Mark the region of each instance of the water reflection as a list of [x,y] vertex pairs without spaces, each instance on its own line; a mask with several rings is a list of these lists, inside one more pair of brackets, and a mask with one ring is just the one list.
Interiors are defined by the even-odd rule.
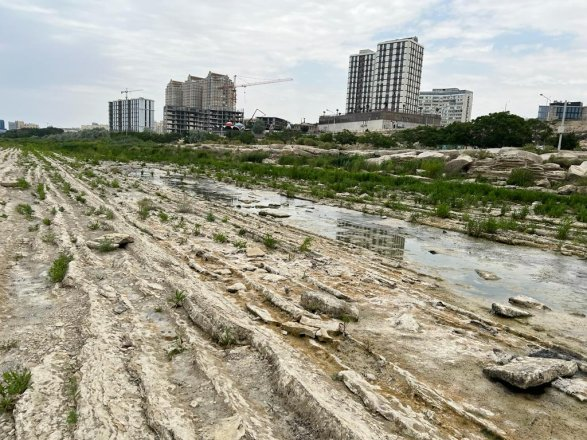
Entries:
[[364,224],[360,225],[346,220],[338,219],[337,224],[339,229],[336,233],[336,239],[351,244],[371,250],[387,257],[399,259],[403,258],[405,243],[405,238],[397,234],[394,229]]

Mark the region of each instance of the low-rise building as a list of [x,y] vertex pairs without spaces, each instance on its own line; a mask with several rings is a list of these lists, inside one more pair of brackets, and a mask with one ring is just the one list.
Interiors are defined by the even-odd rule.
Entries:
[[259,116],[254,119],[256,120],[260,120],[264,122],[265,126],[265,130],[282,130],[286,129],[291,128],[291,123],[284,119],[277,117],[263,116]]
[[21,120],[17,120],[13,122],[8,122],[8,129],[11,130],[15,130],[29,128],[27,129],[34,128],[39,128],[39,125],[34,123],[28,123]]
[[443,88],[441,89],[434,89],[431,91],[421,91],[419,95],[419,103],[418,108],[420,113],[425,114],[440,115],[442,126],[455,122],[469,122],[471,119],[473,96],[473,92],[456,88]]
[[430,126],[439,127],[441,123],[440,115],[420,114],[385,111],[373,111],[375,112],[352,113],[341,115],[325,115],[319,117],[318,129],[322,132],[340,132],[346,130],[353,132],[390,132],[397,130],[408,128],[414,128],[420,126]]
[[107,124],[101,124],[93,122],[91,124],[85,125],[81,125],[80,130],[84,131],[85,130],[101,129],[105,129],[107,130],[109,129],[109,125]]

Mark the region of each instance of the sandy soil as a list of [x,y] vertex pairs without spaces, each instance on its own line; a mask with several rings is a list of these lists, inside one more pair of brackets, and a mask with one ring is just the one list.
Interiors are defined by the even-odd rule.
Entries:
[[[586,318],[543,311],[528,319],[508,320],[492,316],[487,305],[453,295],[438,282],[363,249],[315,236],[307,253],[298,248],[308,234],[274,220],[235,211],[176,189],[158,187],[127,175],[127,167],[110,164],[84,166],[66,159],[23,156],[16,150],[1,150],[0,155],[0,182],[12,182],[23,176],[32,186],[26,190],[0,186],[0,256],[0,369],[30,368],[33,385],[22,395],[13,412],[0,416],[0,439],[488,439],[577,439],[577,433],[586,432],[585,404],[551,387],[522,393],[484,376],[481,369],[507,354],[523,355],[539,347],[559,349],[585,362]],[[301,293],[312,290],[346,298],[359,309],[359,322],[343,323],[325,315],[317,316],[300,306]],[[112,232],[130,235],[135,241],[110,253],[88,248],[87,243]],[[46,274],[54,259],[63,251],[74,257],[63,283],[52,284]],[[312,333],[319,327],[332,329],[325,342],[283,331],[282,323],[301,320]],[[145,220],[139,217],[137,202],[148,197],[154,206]],[[250,312],[248,304],[267,311],[275,322],[267,323]],[[29,220],[15,211],[17,204],[31,204],[34,216]],[[47,195],[43,201],[33,193],[37,183],[46,183]],[[262,242],[267,233],[277,240],[277,248],[268,250]],[[177,290],[186,294],[178,308],[169,302]],[[232,294],[226,288],[242,282],[244,289]]]

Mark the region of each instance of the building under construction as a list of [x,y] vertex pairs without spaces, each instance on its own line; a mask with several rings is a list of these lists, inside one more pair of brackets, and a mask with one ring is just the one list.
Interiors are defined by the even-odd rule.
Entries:
[[189,75],[185,82],[170,80],[166,88],[166,100],[164,110],[164,128],[166,132],[184,133],[195,130],[199,131],[220,132],[225,123],[229,121],[234,123],[243,121],[243,111],[236,111],[236,92],[234,82],[226,75],[209,72],[206,78]]

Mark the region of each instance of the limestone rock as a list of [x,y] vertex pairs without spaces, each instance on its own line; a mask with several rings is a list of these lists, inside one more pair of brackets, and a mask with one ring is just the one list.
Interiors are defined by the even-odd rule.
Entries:
[[543,179],[541,179],[536,182],[536,186],[542,188],[550,188],[551,185],[549,180],[545,178]]
[[587,161],[584,161],[581,165],[577,166],[578,165],[571,165],[568,170],[567,173],[567,178],[570,179],[575,179],[580,178],[587,177]]
[[258,317],[264,322],[268,324],[277,324],[280,322],[276,320],[275,320],[269,311],[260,307],[258,307],[250,303],[247,303],[246,306],[249,311]]
[[320,328],[328,332],[332,336],[337,336],[341,334],[342,326],[340,321],[334,320],[327,320],[313,319],[302,315],[299,322],[302,324],[313,327]]
[[553,387],[575,398],[581,402],[587,402],[587,381],[579,378],[572,379],[557,378],[552,384]]
[[412,314],[407,313],[403,313],[397,318],[393,322],[394,327],[401,331],[416,332],[420,329],[420,326]]
[[350,304],[343,300],[338,299],[327,293],[313,291],[310,291],[302,293],[300,304],[306,309],[310,311],[324,313],[337,318],[342,319],[344,318],[358,321],[359,317],[359,313],[358,308],[354,305]]
[[500,279],[497,275],[493,273],[488,271],[484,271],[479,269],[475,269],[475,271],[479,276],[485,280],[498,280]]
[[263,210],[258,213],[261,216],[267,216],[277,218],[285,218],[290,217],[290,214],[284,213],[285,212],[273,211],[265,211]]
[[443,153],[435,151],[424,151],[417,156],[418,159],[425,159],[436,158],[443,159],[446,157]]
[[521,389],[526,389],[546,384],[551,382],[559,377],[569,377],[576,373],[578,368],[576,362],[553,359],[535,358],[527,357],[515,358],[512,362],[505,365],[498,365],[486,367],[482,371],[489,377],[499,379]]
[[525,317],[529,317],[533,315],[526,311],[521,310],[510,306],[496,303],[492,303],[492,312],[499,316],[508,318]]
[[271,273],[264,275],[262,278],[263,280],[274,283],[286,280],[287,278],[281,275],[273,273]]
[[316,339],[321,342],[328,343],[333,342],[333,339],[328,333],[325,329],[319,328],[315,335]]
[[542,303],[535,299],[527,296],[521,295],[517,295],[519,296],[511,297],[507,300],[513,305],[526,308],[533,308],[543,310],[552,310]]
[[265,256],[265,253],[261,248],[257,247],[247,247],[246,252],[247,257],[252,258],[262,257]]
[[130,235],[119,233],[109,233],[95,239],[87,241],[86,244],[90,249],[98,249],[102,247],[105,243],[109,244],[113,248],[124,248],[128,244],[134,242],[134,238]]
[[289,321],[281,324],[282,329],[295,336],[307,336],[311,338],[315,338],[318,329],[314,327],[310,327],[293,321]]
[[500,156],[504,158],[520,159],[525,161],[529,163],[542,164],[543,159],[540,155],[530,152],[522,150],[515,149],[513,150],[507,150],[500,152]]
[[565,185],[560,187],[557,191],[558,194],[561,195],[569,195],[577,192],[577,186],[568,184],[570,185]]
[[464,171],[466,172],[473,162],[473,158],[468,155],[461,155],[456,158],[446,163],[445,169],[447,173],[452,174]]
[[226,290],[231,293],[238,293],[238,292],[246,290],[246,286],[242,283],[238,282],[228,287],[227,286]]

